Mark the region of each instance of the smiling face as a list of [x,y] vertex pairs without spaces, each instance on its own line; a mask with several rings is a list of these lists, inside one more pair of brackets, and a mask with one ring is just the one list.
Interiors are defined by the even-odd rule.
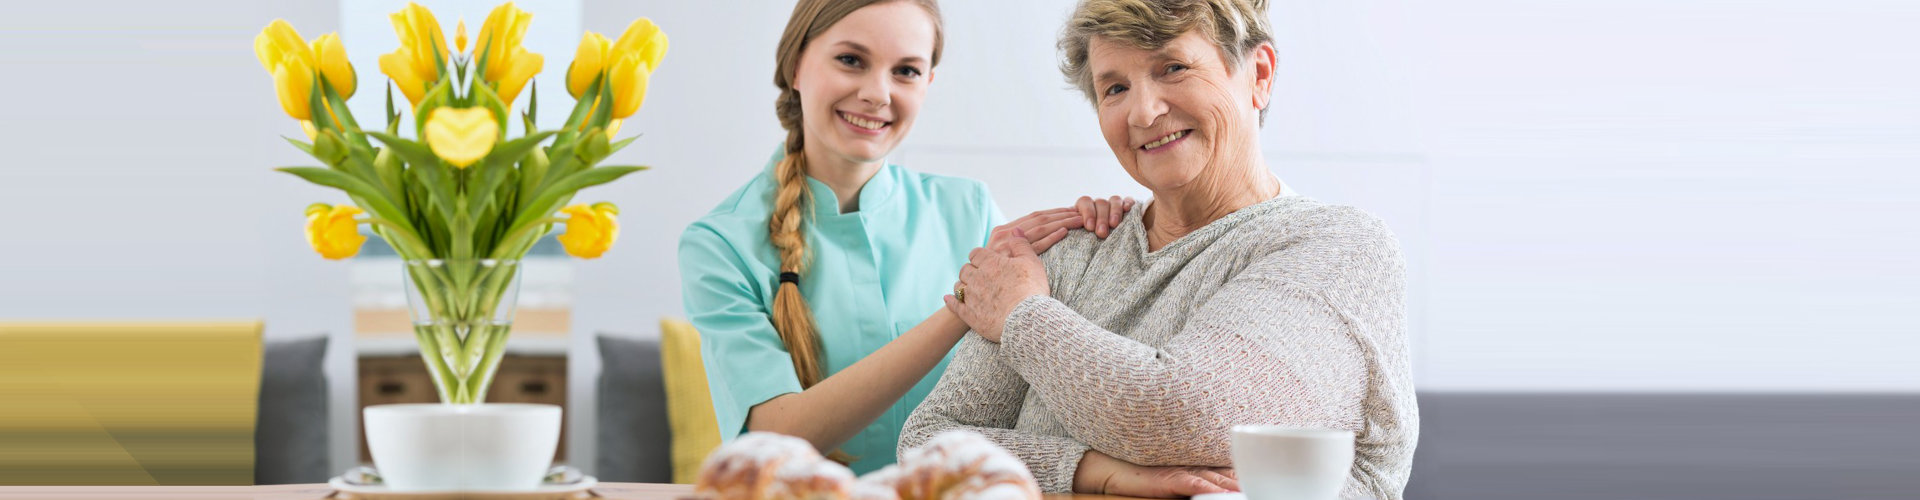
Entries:
[[1088,47],[1088,62],[1101,132],[1118,160],[1136,181],[1158,193],[1189,188],[1197,182],[1225,181],[1244,164],[1257,156],[1260,111],[1269,103],[1274,59],[1271,45],[1263,45],[1249,53],[1237,70],[1225,61],[1218,47],[1197,31],[1190,31],[1157,49],[1144,49],[1104,37],[1093,37]]
[[802,54],[792,85],[800,95],[805,148],[856,163],[880,162],[908,133],[932,77],[932,63],[937,28],[926,10],[911,2],[886,2],[863,7],[847,15],[809,42]]

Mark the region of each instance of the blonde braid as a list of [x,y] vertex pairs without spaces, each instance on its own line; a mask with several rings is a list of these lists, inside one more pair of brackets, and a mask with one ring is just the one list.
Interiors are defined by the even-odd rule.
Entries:
[[[780,270],[784,273],[803,274],[808,263],[805,236],[801,230],[805,215],[802,206],[811,204],[805,171],[805,158],[801,149],[802,135],[798,127],[790,128],[786,156],[775,166],[774,175],[777,185],[774,210],[769,219],[770,240],[779,252],[781,261]],[[796,282],[782,279],[775,293],[772,321],[784,344],[788,347],[795,371],[803,389],[817,384],[823,377],[824,370],[818,332],[810,309]],[[793,113],[798,114],[797,95],[793,95]]]

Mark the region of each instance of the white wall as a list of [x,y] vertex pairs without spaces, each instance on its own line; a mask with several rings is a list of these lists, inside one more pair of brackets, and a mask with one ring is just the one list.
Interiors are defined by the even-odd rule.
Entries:
[[[1610,1],[1277,1],[1274,12],[1284,75],[1263,141],[1277,174],[1303,193],[1364,208],[1386,219],[1400,236],[1409,260],[1417,375],[1423,389],[1920,391],[1920,258],[1920,197],[1920,31],[1920,6],[1896,0],[1706,2]],[[334,331],[335,434],[350,437],[352,393],[346,267],[312,256],[299,233],[304,204],[340,198],[268,168],[312,162],[274,137],[300,133],[278,110],[268,78],[251,56],[251,38],[267,20],[285,16],[310,37],[339,27],[335,2],[226,2],[180,5],[37,2],[10,6],[0,25],[0,190],[0,318],[266,318],[270,338]],[[771,55],[791,2],[586,0],[581,25],[614,36],[635,16],[653,16],[674,41],[645,107],[622,131],[646,136],[611,162],[658,167],[581,196],[623,206],[624,238],[607,258],[579,263],[571,448],[581,462],[592,458],[593,331],[653,336],[659,316],[681,316],[674,252],[679,230],[756,172],[782,134],[771,114]],[[946,1],[950,44],[919,126],[895,159],[911,168],[985,179],[1009,214],[1064,204],[1080,194],[1145,194],[1113,165],[1086,105],[1055,72],[1052,39],[1071,1]],[[557,84],[570,53],[550,53],[542,84]],[[378,88],[377,67],[360,66],[363,88]],[[334,452],[339,464],[353,455],[344,438]]]

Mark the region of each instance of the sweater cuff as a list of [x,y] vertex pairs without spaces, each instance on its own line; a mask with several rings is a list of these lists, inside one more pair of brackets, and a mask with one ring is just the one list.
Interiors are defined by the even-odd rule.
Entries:
[[1062,443],[1047,460],[1048,463],[1036,464],[1035,478],[1044,493],[1072,493],[1074,481],[1078,465],[1090,447],[1068,439],[1061,439]]

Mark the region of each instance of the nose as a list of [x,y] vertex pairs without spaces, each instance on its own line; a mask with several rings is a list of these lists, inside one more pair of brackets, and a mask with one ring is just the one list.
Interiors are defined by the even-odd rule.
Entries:
[[885,72],[872,72],[873,76],[864,79],[856,96],[872,109],[886,108],[891,103],[891,85]]
[[1151,128],[1157,120],[1168,112],[1168,106],[1157,94],[1157,90],[1151,83],[1139,85],[1128,90],[1128,124],[1135,128]]

